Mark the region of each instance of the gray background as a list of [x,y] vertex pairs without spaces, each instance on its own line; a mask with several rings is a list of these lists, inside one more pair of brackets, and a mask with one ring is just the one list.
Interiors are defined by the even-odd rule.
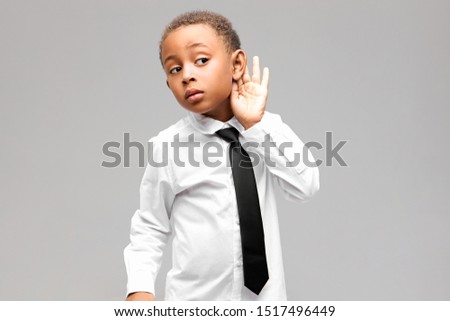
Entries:
[[[293,1],[86,1],[1,0],[0,5],[0,116],[1,146],[0,171],[1,192],[0,217],[0,300],[123,300],[125,293],[126,276],[122,252],[128,243],[130,220],[138,205],[139,185],[144,169],[139,167],[135,148],[130,167],[104,168],[100,163],[112,160],[102,154],[102,145],[109,140],[123,143],[123,133],[130,133],[132,140],[143,143],[185,115],[165,85],[165,79],[157,57],[157,45],[164,26],[177,14],[192,9],[211,9],[228,16],[238,31],[248,56],[259,55],[262,64],[271,68],[270,93],[267,110],[280,114],[304,142],[315,141],[325,144],[325,132],[333,131],[333,145],[342,140],[348,141],[340,153],[349,166],[320,166],[321,190],[311,202],[301,205],[280,199],[279,206],[288,292],[290,300],[450,300],[450,252],[449,181],[450,26],[448,1],[397,1],[325,0]],[[169,267],[169,251],[161,271],[163,276]],[[312,150],[316,158],[324,159],[324,151]],[[158,291],[162,294],[164,276],[158,279]]]

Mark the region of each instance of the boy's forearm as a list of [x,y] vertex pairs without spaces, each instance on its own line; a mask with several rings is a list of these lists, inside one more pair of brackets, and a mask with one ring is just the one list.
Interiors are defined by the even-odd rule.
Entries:
[[131,293],[127,296],[126,301],[153,301],[155,300],[155,296],[151,293],[145,292],[133,292],[135,293]]

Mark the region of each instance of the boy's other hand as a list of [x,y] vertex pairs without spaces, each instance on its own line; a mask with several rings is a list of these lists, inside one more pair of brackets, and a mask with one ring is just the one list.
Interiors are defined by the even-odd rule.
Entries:
[[236,82],[234,81],[232,85],[232,90],[230,100],[233,113],[239,122],[247,129],[260,121],[264,113],[268,92],[269,70],[266,66],[264,69],[262,79],[260,79],[260,71],[259,58],[254,55],[252,69],[253,75],[250,77],[248,65],[242,77]]
[[155,296],[151,293],[145,292],[135,292],[130,294],[129,294],[126,299],[126,301],[153,301],[155,300]]

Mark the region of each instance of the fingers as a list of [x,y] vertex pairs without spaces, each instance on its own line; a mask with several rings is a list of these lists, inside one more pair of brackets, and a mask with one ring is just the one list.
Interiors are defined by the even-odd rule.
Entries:
[[268,88],[269,74],[269,70],[266,66],[263,70],[262,80],[261,78],[260,65],[258,56],[254,56],[253,59],[252,64],[253,62],[252,71],[252,75],[250,78],[249,68],[248,70],[248,65],[247,65],[244,73],[241,79],[238,80],[238,85],[241,86],[241,85],[251,81],[257,84],[261,84],[264,88]]
[[260,84],[260,73],[259,58],[258,56],[254,56],[253,59],[253,65],[252,70],[253,74],[252,77],[252,81],[258,84]]
[[269,74],[269,68],[267,67],[266,66],[263,70],[263,74],[261,84],[261,86],[267,90],[268,90]]
[[251,81],[251,78],[250,78],[248,66],[246,66],[246,69],[243,76],[242,75],[242,80],[244,84]]

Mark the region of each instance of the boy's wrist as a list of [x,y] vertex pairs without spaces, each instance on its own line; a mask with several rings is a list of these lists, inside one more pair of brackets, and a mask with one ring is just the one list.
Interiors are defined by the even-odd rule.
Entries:
[[259,122],[260,121],[255,121],[253,122],[241,122],[241,123],[245,130],[247,130],[251,128],[253,126]]
[[236,117],[240,123],[244,128],[246,130],[250,129],[252,127],[261,121],[264,115],[264,110],[261,114],[256,117],[252,117],[251,119],[240,119],[237,117]]
[[151,293],[147,292],[134,292],[132,293],[131,293],[127,296],[126,301],[153,301],[155,300],[155,296]]

